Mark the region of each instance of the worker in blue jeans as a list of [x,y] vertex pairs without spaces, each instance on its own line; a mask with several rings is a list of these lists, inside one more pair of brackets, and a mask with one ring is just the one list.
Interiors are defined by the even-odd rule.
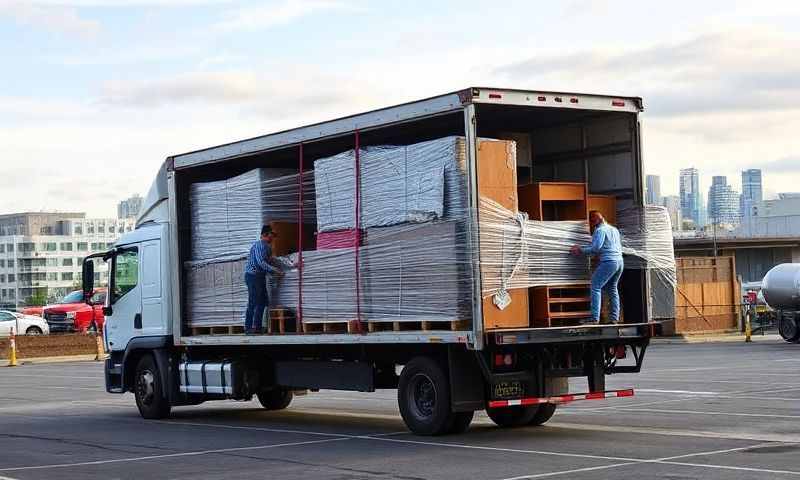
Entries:
[[263,225],[261,231],[261,236],[251,247],[245,268],[245,281],[248,291],[248,302],[245,314],[245,333],[250,335],[263,333],[262,324],[262,317],[270,302],[271,275],[282,276],[283,272],[273,266],[272,250],[271,244],[276,235],[269,225]]
[[609,323],[618,323],[620,310],[620,299],[618,289],[618,284],[624,268],[620,233],[615,227],[607,223],[601,213],[597,211],[591,211],[589,217],[590,224],[594,230],[591,245],[582,247],[575,244],[571,249],[571,254],[580,255],[598,256],[599,262],[591,278],[591,311],[593,323],[599,323],[602,297],[601,292],[605,290],[610,300],[610,316]]

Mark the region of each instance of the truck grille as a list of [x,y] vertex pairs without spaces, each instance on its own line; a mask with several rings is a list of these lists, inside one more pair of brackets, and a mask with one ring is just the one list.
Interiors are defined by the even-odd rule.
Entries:
[[44,315],[45,320],[49,322],[66,322],[66,314],[64,313],[54,313],[46,312]]
[[73,320],[68,320],[65,313],[56,313],[44,312],[44,318],[48,324],[49,328],[51,332],[57,332],[70,331],[74,329],[74,324]]

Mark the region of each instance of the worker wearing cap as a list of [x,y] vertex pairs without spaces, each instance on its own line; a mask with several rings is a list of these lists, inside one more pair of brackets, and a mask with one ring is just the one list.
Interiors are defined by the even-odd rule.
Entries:
[[250,250],[245,268],[245,280],[248,290],[248,303],[245,315],[245,334],[258,334],[263,333],[262,326],[262,317],[270,302],[270,275],[282,276],[283,272],[273,266],[272,250],[271,243],[276,236],[272,229],[269,225],[263,225],[261,231],[260,239],[253,244]]
[[575,244],[570,251],[576,255],[582,254],[592,256],[597,256],[599,261],[591,279],[591,310],[593,323],[599,323],[602,297],[601,292],[605,290],[610,300],[610,323],[617,323],[619,319],[620,307],[620,299],[618,289],[618,284],[624,267],[622,254],[621,237],[618,229],[607,223],[601,213],[593,210],[588,217],[593,230],[591,245],[582,247]]

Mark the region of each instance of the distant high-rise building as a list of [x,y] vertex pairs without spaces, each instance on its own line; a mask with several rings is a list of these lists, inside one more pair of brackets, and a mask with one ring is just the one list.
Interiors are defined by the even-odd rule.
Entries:
[[680,197],[675,195],[663,196],[663,205],[667,210],[669,214],[672,226],[672,230],[681,230],[682,221]]
[[713,176],[712,183],[708,195],[708,216],[712,224],[719,224],[736,225],[740,223],[739,202],[739,194],[728,185],[726,176]]
[[129,218],[137,216],[142,206],[143,199],[140,195],[136,194],[128,198],[119,202],[117,208],[117,218]]
[[646,175],[646,203],[652,205],[661,205],[662,203],[661,195],[660,190],[660,177],[656,175]]
[[748,218],[753,215],[752,208],[763,200],[763,196],[762,173],[760,169],[749,169],[741,171],[742,179],[742,191],[740,199],[740,208],[742,217]]
[[680,169],[679,192],[682,218],[692,220],[696,226],[702,226],[701,217],[701,210],[702,204],[699,186],[699,171],[695,168]]

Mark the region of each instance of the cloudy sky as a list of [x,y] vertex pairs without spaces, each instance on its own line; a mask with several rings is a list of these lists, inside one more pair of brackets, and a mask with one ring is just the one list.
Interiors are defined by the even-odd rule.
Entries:
[[114,216],[117,201],[134,193],[144,194],[160,162],[168,155],[476,85],[644,96],[645,171],[661,175],[663,193],[676,193],[678,168],[699,167],[706,188],[712,175],[726,175],[738,191],[741,168],[763,168],[767,194],[800,189],[800,3],[760,1],[514,1],[494,2],[448,1],[284,0],[252,2],[213,0],[0,0],[0,55],[4,61],[0,78],[0,213],[42,209],[83,210],[94,216]]

